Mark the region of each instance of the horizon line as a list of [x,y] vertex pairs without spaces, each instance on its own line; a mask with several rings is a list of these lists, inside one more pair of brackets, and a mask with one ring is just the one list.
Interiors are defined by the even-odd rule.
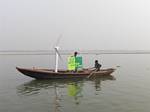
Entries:
[[[97,55],[104,54],[150,54],[150,50],[60,50],[60,52],[59,50],[60,54],[64,55],[68,55],[73,53],[74,51],[78,51],[80,55],[81,54],[93,54]],[[8,50],[3,50],[5,51],[0,51],[0,55],[54,55],[55,51],[53,50],[10,50],[12,51]]]

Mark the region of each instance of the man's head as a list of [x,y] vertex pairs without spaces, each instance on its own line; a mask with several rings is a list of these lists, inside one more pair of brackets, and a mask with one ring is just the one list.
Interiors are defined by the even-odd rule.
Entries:
[[95,63],[98,63],[98,60],[95,60]]
[[74,56],[77,56],[78,52],[74,52]]

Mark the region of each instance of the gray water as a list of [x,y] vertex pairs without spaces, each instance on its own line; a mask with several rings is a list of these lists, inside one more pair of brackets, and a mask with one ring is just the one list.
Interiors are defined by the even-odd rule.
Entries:
[[[150,61],[150,54],[109,54],[95,55],[83,55],[84,67],[92,67],[95,59],[99,59],[100,62],[103,66],[103,68],[107,68],[112,67],[117,69],[112,75],[112,77],[104,77],[96,79],[90,80],[35,80],[29,77],[25,76],[18,72],[15,68],[16,66],[29,68],[33,67],[42,68],[54,68],[54,55],[0,55],[0,112],[149,112],[150,108]],[[75,95],[70,95],[69,90],[69,85],[78,85],[79,93]],[[63,55],[63,60],[60,60],[59,68],[66,68],[67,55]]]

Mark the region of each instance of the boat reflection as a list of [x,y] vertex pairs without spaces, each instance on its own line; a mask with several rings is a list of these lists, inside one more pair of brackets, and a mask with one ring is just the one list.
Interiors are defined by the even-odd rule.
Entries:
[[111,80],[116,80],[116,78],[114,76],[110,75],[106,76],[96,76],[92,79],[91,79],[94,83],[95,89],[96,91],[100,91],[101,89],[101,83],[102,81]]
[[80,99],[82,96],[83,98],[82,88],[83,90],[83,83],[77,83],[76,82],[68,84],[68,96],[73,97],[75,102],[76,105],[77,103],[77,106],[80,102],[79,98]]
[[38,94],[42,91],[40,90],[46,89],[44,90],[49,90],[55,88],[55,87],[60,88],[64,88],[68,85],[66,84],[75,83],[83,83],[85,80],[81,78],[82,79],[78,78],[80,79],[57,79],[53,80],[55,79],[49,80],[33,80],[20,85],[17,87],[17,93],[20,95],[24,95],[28,96]]
[[[79,94],[79,90],[80,88],[80,92],[82,90],[84,82],[88,81],[92,81],[94,83],[95,89],[96,91],[100,91],[101,89],[101,83],[102,81],[111,80],[115,80],[114,76],[108,75],[110,76],[105,76],[95,77],[91,79],[59,79],[55,80],[57,79],[49,80],[33,80],[29,82],[22,84],[17,87],[17,92],[19,95],[23,95],[28,96],[38,94],[42,91],[40,90],[48,90],[52,89],[56,86],[58,88],[68,88],[66,89],[73,87],[74,85],[74,89],[76,87],[78,88],[78,92]],[[79,95],[78,93],[77,97]]]

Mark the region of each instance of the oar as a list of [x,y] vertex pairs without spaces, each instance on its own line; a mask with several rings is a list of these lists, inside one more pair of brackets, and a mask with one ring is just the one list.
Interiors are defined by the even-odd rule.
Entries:
[[94,76],[94,72],[98,69],[96,69],[90,73],[87,77],[88,78],[90,78],[93,74]]

